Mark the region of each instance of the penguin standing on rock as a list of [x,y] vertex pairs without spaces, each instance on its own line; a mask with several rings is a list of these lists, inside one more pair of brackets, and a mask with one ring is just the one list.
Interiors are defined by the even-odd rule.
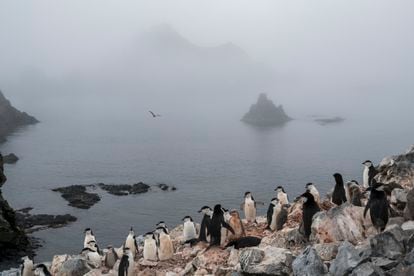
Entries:
[[113,247],[114,246],[109,245],[107,248],[107,252],[105,253],[104,262],[105,267],[112,269],[117,261],[118,260],[118,256]]
[[362,163],[364,165],[363,178],[363,184],[364,188],[366,188],[370,187],[375,176],[378,172],[373,165],[373,163],[369,160],[367,160]]
[[274,231],[283,229],[283,225],[285,224],[287,220],[288,212],[286,206],[287,205],[282,205],[278,198],[273,198],[270,203],[269,206],[267,213],[267,220],[268,224],[267,229]]
[[[102,259],[96,249],[91,249],[93,248],[90,244],[90,246],[83,249],[81,253],[86,259],[89,262],[96,268],[100,268],[101,266]],[[94,243],[92,240],[90,243]]]
[[283,187],[282,186],[278,186],[275,190],[276,192],[276,196],[279,201],[281,205],[285,205],[289,204],[288,196]]
[[207,206],[203,206],[198,212],[203,214],[203,216],[202,221],[200,226],[199,241],[204,242],[209,242],[207,241],[207,237],[209,234],[208,230],[211,222],[211,217],[212,219],[213,212],[211,208]]
[[149,232],[145,234],[144,239],[144,243],[143,256],[145,260],[153,261],[157,261],[157,246],[155,236],[153,232]]
[[52,275],[45,264],[38,264],[34,269],[34,275],[39,276],[52,276]]
[[231,211],[230,212],[230,218],[228,222],[228,223],[235,233],[234,235],[232,234],[228,236],[228,238],[229,240],[233,240],[238,239],[245,236],[245,232],[243,224],[240,218],[239,212],[237,210],[233,210]]
[[183,234],[184,242],[186,243],[197,238],[196,227],[194,222],[191,216],[186,216],[182,219],[183,221]]
[[302,213],[302,218],[305,236],[306,240],[309,240],[309,237],[311,233],[311,228],[313,217],[316,213],[320,211],[320,209],[313,196],[309,191],[308,191],[301,195],[302,200],[303,198]]
[[342,175],[338,173],[336,173],[334,174],[335,182],[336,182],[332,196],[332,202],[338,206],[347,201],[346,194],[343,181]]
[[374,180],[371,187],[367,188],[370,190],[370,196],[367,204],[364,210],[364,218],[368,210],[370,211],[371,220],[375,228],[380,232],[384,230],[388,222],[389,216],[388,209],[389,211],[389,206],[386,195],[384,191],[384,184],[378,183]]
[[84,231],[85,235],[84,242],[84,246],[83,246],[84,248],[88,247],[88,245],[90,241],[94,241],[96,244],[96,240],[94,235],[91,229],[90,228],[86,228]]
[[359,183],[355,180],[353,180],[349,182],[348,181],[347,186],[349,190],[349,202],[355,206],[362,206],[362,200],[361,202],[362,196],[362,195]]
[[234,230],[231,228],[229,224],[225,222],[224,217],[223,211],[220,204],[217,204],[214,208],[213,214],[210,225],[209,229],[210,237],[210,244],[209,248],[213,246],[220,246],[221,240],[221,228],[224,227],[228,229],[233,235],[235,234]]
[[157,233],[159,237],[158,250],[158,257],[160,261],[171,259],[174,253],[174,250],[172,242],[170,236],[165,228],[161,227],[156,228],[156,233]]
[[138,248],[134,231],[132,227],[131,227],[128,235],[125,242],[125,247],[129,249],[132,254],[134,258],[138,251]]
[[320,202],[320,196],[319,192],[313,183],[307,183],[305,189],[306,187],[306,190],[310,192],[313,196],[315,201],[319,206]]
[[156,229],[157,227],[161,227],[166,228],[164,229],[168,232],[166,233],[169,233],[169,230],[165,222],[164,221],[160,221],[160,222],[156,224]]
[[122,258],[121,258],[118,270],[118,276],[133,276],[134,274],[134,266],[135,266],[134,262],[134,258],[133,254],[129,248],[125,247],[124,250],[124,252]]
[[34,265],[32,260],[30,260],[28,256],[22,258],[23,262],[21,269],[21,276],[33,276],[33,269]]
[[245,216],[246,219],[248,223],[256,222],[256,203],[251,193],[252,192],[246,192],[244,198],[243,208]]

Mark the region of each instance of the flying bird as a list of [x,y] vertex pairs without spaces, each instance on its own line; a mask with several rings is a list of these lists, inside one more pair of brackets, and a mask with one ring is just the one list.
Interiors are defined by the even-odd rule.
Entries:
[[148,112],[151,114],[153,118],[160,117],[162,116],[159,114],[155,114],[154,112],[150,111]]

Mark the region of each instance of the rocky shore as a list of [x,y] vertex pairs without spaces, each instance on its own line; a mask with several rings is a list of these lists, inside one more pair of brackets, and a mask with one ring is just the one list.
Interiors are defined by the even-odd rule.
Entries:
[[[414,147],[411,147],[405,154],[384,158],[377,168],[378,172],[376,179],[387,185],[387,197],[391,207],[389,220],[384,231],[379,232],[372,224],[369,213],[364,217],[364,208],[347,203],[335,207],[327,197],[320,203],[321,211],[314,214],[309,241],[305,239],[301,228],[302,214],[302,203],[296,200],[289,208],[289,215],[282,230],[274,232],[267,230],[266,217],[257,217],[257,223],[242,221],[246,235],[260,238],[262,242],[258,246],[236,249],[232,247],[225,248],[226,242],[222,242],[222,246],[207,250],[208,244],[200,242],[193,246],[184,243],[182,224],[171,230],[170,235],[174,248],[174,253],[171,259],[164,261],[148,261],[143,258],[143,241],[139,238],[138,251],[134,263],[134,275],[165,275],[169,276],[180,275],[323,275],[351,275],[355,276],[376,275],[414,275],[414,221],[412,216],[414,212]],[[82,255],[56,255],[48,265],[52,275],[118,275],[119,259],[112,268],[106,267],[104,263],[96,265]],[[18,275],[17,270],[4,271],[2,275]],[[116,252],[122,251],[121,244]]]

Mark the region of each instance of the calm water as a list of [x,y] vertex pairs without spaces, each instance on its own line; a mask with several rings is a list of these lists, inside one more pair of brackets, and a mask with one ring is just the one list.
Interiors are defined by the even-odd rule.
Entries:
[[[372,118],[349,117],[345,122],[321,127],[309,118],[297,119],[280,128],[264,129],[253,128],[238,121],[240,114],[225,118],[211,118],[207,115],[189,118],[176,111],[154,120],[147,116],[135,117],[112,114],[111,110],[95,111],[91,116],[81,116],[77,112],[59,113],[58,105],[54,110],[48,110],[38,116],[43,123],[21,130],[10,137],[7,143],[0,145],[0,150],[5,153],[14,152],[22,159],[15,165],[6,165],[7,183],[3,186],[4,195],[14,208],[34,207],[34,213],[64,214],[69,213],[77,217],[78,221],[64,228],[35,232],[35,236],[44,240],[44,246],[38,250],[37,261],[50,260],[54,254],[79,252],[82,248],[84,227],[92,227],[101,246],[122,244],[131,224],[139,234],[152,230],[153,225],[160,220],[165,220],[172,226],[178,224],[183,216],[190,215],[198,219],[197,210],[203,205],[219,203],[228,208],[238,208],[246,190],[252,191],[257,200],[268,202],[273,195],[272,190],[279,185],[284,185],[291,199],[303,192],[305,183],[313,181],[324,194],[333,186],[333,173],[340,172],[347,179],[362,179],[361,161],[369,159],[379,162],[383,156],[403,152],[414,140],[414,129],[406,126],[412,125],[414,119],[400,119],[397,124],[392,119],[380,118],[373,123]],[[155,189],[147,194],[122,197],[112,196],[97,189],[102,198],[100,202],[87,211],[69,207],[59,194],[51,191],[52,188],[75,184],[106,183],[134,183],[139,181],[154,184],[161,182],[174,185],[179,189],[175,192],[165,192]],[[265,207],[258,211],[264,213]]]

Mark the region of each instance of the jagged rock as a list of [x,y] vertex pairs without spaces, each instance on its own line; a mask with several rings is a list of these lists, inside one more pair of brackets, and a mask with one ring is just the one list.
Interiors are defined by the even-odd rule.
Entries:
[[401,205],[405,205],[407,202],[407,191],[403,189],[395,188],[397,189],[393,189],[391,193],[390,201],[392,204]]
[[404,234],[402,228],[394,224],[394,227],[375,236],[370,239],[370,244],[372,251],[373,256],[384,257],[391,259],[397,259],[403,255],[405,251],[404,242]]
[[83,185],[73,185],[71,186],[64,187],[52,189],[52,191],[59,192],[61,193],[63,198],[69,202],[69,206],[70,206],[82,209],[88,209],[101,200],[98,194],[92,193],[87,192],[87,187]]
[[410,276],[414,275],[414,265],[407,265],[399,264],[396,268],[390,269],[392,270],[387,271],[387,276]]
[[237,265],[239,260],[239,250],[232,248],[230,252],[229,259],[228,257],[227,264],[232,267],[233,267]]
[[354,244],[356,244],[365,239],[366,234],[365,232],[372,224],[368,218],[363,217],[363,212],[364,208],[345,203],[340,206],[335,207],[327,211],[323,211],[315,214],[312,225],[312,233],[310,239],[318,243],[328,243],[342,241],[346,240]]
[[406,220],[402,217],[391,217],[388,222],[387,225],[386,229],[390,229],[389,228],[394,226],[395,225],[401,226],[405,221]]
[[413,230],[414,230],[414,220],[409,220],[411,221],[407,221],[402,224],[401,227],[404,231]]
[[19,210],[16,213],[16,219],[17,225],[23,229],[26,229],[26,232],[30,233],[35,231],[42,230],[48,228],[57,228],[62,227],[68,224],[77,220],[77,218],[69,214],[61,215],[55,215],[39,214],[33,215],[29,214],[30,208]]
[[364,259],[360,256],[360,252],[356,249],[354,247],[350,242],[346,241],[341,244],[338,250],[338,253],[334,261],[332,262],[329,270],[331,274],[336,275],[346,275],[359,265]]
[[326,244],[317,244],[313,245],[313,247],[316,251],[323,261],[330,261],[334,259],[338,253],[339,243],[330,243]]
[[324,275],[327,273],[327,269],[322,260],[319,256],[314,248],[308,246],[292,263],[293,274],[296,275],[313,276]]
[[3,156],[3,160],[4,164],[15,164],[19,159],[15,154],[11,153],[10,154]]
[[242,119],[242,121],[253,125],[260,126],[269,126],[280,125],[286,123],[292,119],[288,116],[287,116],[282,105],[276,107],[272,101],[267,98],[266,94],[262,93],[259,96],[257,103],[251,106],[249,112],[246,113]]
[[22,112],[13,107],[10,102],[5,97],[0,90],[0,140],[4,140],[5,135],[6,136],[18,128],[22,126],[34,124],[38,123],[38,120],[24,112]]
[[408,220],[414,220],[414,188],[407,193],[407,202],[403,214],[404,212],[404,218]]
[[399,260],[391,260],[386,258],[380,257],[374,257],[370,259],[372,260],[371,261],[374,266],[379,267],[385,270],[388,270],[398,265],[399,264]]
[[290,275],[292,272],[291,267],[293,259],[292,253],[287,249],[271,247],[267,247],[263,248],[250,248],[241,250],[239,257],[241,272],[246,274],[261,275]]
[[52,263],[50,268],[50,272],[54,275],[58,273],[64,262],[65,262],[70,259],[70,256],[66,254],[64,255],[55,255],[53,258]]
[[58,276],[81,276],[86,274],[92,270],[92,269],[88,263],[85,259],[79,258],[75,257],[77,258],[70,258],[63,262],[62,264],[55,275]]
[[368,262],[360,265],[352,271],[352,272],[351,276],[381,276],[385,275],[384,271],[380,268],[376,266],[369,262]]
[[404,259],[404,264],[409,265],[414,265],[414,249],[413,249],[408,253],[407,253]]
[[100,188],[101,188],[111,194],[119,196],[122,196],[130,194],[137,194],[149,192],[150,186],[144,183],[140,182],[132,185],[126,184],[114,185],[116,184],[105,184],[101,183],[99,184]]

